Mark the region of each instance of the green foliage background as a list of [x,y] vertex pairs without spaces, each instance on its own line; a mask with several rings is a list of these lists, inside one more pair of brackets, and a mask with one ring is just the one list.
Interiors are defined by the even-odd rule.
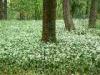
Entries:
[[[12,18],[18,19],[19,17],[19,13],[22,12],[23,12],[24,16],[25,14],[25,19],[41,19],[42,17],[42,8],[43,10],[42,6],[43,0],[10,0],[10,2],[8,8],[8,13],[11,14],[7,16],[9,16],[9,19],[14,19]],[[85,18],[88,17],[89,13],[90,3],[91,5],[90,1],[91,2],[90,0],[72,0],[70,1],[71,7],[71,12],[73,17],[81,18]],[[62,0],[57,0],[57,19],[62,19],[63,15],[62,17]],[[98,4],[98,11],[100,11],[100,8]]]

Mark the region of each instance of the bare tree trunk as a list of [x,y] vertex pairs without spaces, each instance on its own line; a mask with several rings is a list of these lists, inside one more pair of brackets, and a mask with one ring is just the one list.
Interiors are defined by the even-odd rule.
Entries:
[[42,41],[47,42],[56,42],[56,29],[55,25],[56,15],[56,0],[43,0],[43,26],[42,37]]
[[65,27],[68,31],[73,30],[75,29],[74,24],[72,18],[72,16],[70,12],[70,0],[63,0],[63,15],[64,19]]
[[4,1],[0,0],[0,19],[1,21],[4,17],[3,8],[3,2]]
[[90,1],[87,0],[86,12],[86,16],[89,17],[90,5]]
[[4,0],[4,19],[7,19],[7,0]]
[[92,0],[91,3],[90,13],[89,20],[89,28],[95,28],[96,26],[96,20],[97,10],[96,6],[97,4],[97,0]]
[[20,12],[20,20],[25,20],[25,17],[24,12]]

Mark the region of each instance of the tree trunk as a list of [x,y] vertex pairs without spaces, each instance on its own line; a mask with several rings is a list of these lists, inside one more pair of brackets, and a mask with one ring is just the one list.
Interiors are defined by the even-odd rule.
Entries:
[[90,5],[89,6],[90,2],[90,1],[87,0],[86,5],[86,13],[85,14],[87,19],[89,17]]
[[4,19],[7,19],[7,0],[4,0]]
[[42,37],[42,41],[45,42],[56,42],[56,29],[55,25],[56,15],[56,0],[43,0],[43,26]]
[[0,19],[1,21],[4,17],[3,8],[3,2],[4,1],[0,0]]
[[72,18],[72,16],[70,12],[70,0],[63,0],[63,15],[64,19],[65,27],[68,31],[73,30],[75,29],[74,24]]
[[92,0],[91,3],[90,13],[89,20],[89,28],[95,28],[96,26],[96,20],[97,10],[96,5],[97,7],[97,0]]
[[25,17],[24,12],[20,12],[20,20],[25,20]]
[[39,13],[38,9],[39,10],[38,8],[38,3],[37,5],[38,1],[36,0],[34,0],[34,18],[35,20],[39,20],[39,15],[40,17]]

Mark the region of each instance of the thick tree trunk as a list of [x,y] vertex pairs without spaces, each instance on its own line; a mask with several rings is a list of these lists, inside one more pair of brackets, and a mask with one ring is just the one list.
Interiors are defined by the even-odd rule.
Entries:
[[42,37],[42,41],[47,42],[55,42],[56,40],[56,29],[55,25],[56,15],[56,0],[43,0],[43,26]]
[[73,30],[75,29],[74,24],[72,18],[72,16],[70,12],[70,2],[69,1],[71,0],[63,0],[63,15],[64,19],[65,27],[68,31]]
[[3,2],[4,1],[0,0],[0,19],[1,21],[4,17],[3,8]]
[[92,0],[91,3],[90,13],[89,20],[89,28],[95,28],[96,26],[96,20],[97,10],[96,5],[97,7],[97,0]]

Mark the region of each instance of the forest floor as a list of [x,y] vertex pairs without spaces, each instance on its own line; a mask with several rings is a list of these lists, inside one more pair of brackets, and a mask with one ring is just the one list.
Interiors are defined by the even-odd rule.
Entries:
[[[16,20],[6,21],[0,21],[0,75],[35,75],[34,72],[36,71],[40,72],[45,71],[50,73],[48,74],[49,75],[61,75],[61,74],[57,74],[62,72],[62,74],[63,75],[66,75],[63,73],[69,73],[69,68],[73,73],[73,75],[80,72],[83,73],[85,73],[85,75],[89,75],[93,74],[94,75],[100,72],[100,21],[97,21],[97,25],[96,29],[88,29],[88,21],[83,19],[79,20],[74,20],[74,21],[76,29],[77,30],[69,32],[65,30],[64,24],[62,20],[57,20],[56,29],[57,42],[55,45],[54,43],[52,44],[49,43],[45,44],[40,41],[41,40],[42,28],[42,21],[20,21]],[[53,74],[50,74],[52,73],[53,71]]]

